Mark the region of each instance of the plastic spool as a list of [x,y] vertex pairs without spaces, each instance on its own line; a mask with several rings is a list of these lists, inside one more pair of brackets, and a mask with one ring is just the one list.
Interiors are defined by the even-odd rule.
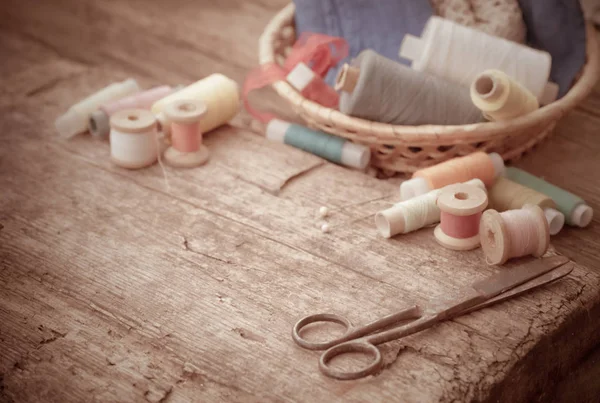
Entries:
[[543,105],[555,101],[558,94],[558,85],[548,82],[551,66],[551,57],[549,53],[535,49],[482,32],[439,17],[434,16],[429,19],[420,38],[407,34],[404,38],[400,48],[400,57],[412,60],[412,69],[430,73],[468,87],[479,73],[487,69],[495,69],[503,71],[529,89]]
[[147,90],[115,101],[101,106],[97,111],[93,112],[90,118],[88,126],[90,133],[96,137],[103,137],[110,133],[110,116],[121,110],[128,109],[150,109],[155,102],[167,96],[181,88],[174,88],[168,85],[164,85]]
[[[440,210],[436,203],[438,196],[443,189],[435,189],[426,194],[396,204],[392,207],[377,213],[375,216],[375,224],[378,231],[383,237],[388,238],[392,237],[398,234],[405,234],[435,223],[440,222]],[[475,186],[485,191],[485,184],[479,179],[474,179],[464,183]]]
[[358,169],[365,169],[370,162],[371,154],[369,147],[362,145],[353,143],[347,140],[319,131],[312,130],[303,126],[297,125],[278,119],[272,119],[267,125],[265,134],[268,139],[274,141],[287,144],[303,150],[328,160],[335,163]]
[[440,219],[440,223],[436,228],[434,232],[435,237],[439,244],[449,249],[456,250],[470,250],[479,247],[479,223],[482,211],[487,207],[488,201],[487,196],[485,191],[475,186],[466,184],[457,184],[445,187],[440,193],[437,200],[437,204],[441,212]]
[[548,196],[544,194],[503,177],[497,179],[493,186],[489,190],[488,195],[490,207],[498,211],[504,211],[522,208],[525,204],[538,205],[543,211],[549,226],[550,235],[557,235],[562,229],[565,222],[565,217],[561,212],[556,209],[556,203]]
[[527,172],[514,167],[508,167],[506,173],[508,178],[524,186],[528,187],[544,194],[552,198],[556,204],[559,211],[564,214],[567,224],[580,227],[586,227],[591,223],[593,216],[593,209],[580,197],[531,174]]
[[316,102],[323,106],[333,108],[337,108],[339,101],[339,95],[318,75],[309,67],[304,63],[300,62],[290,71],[286,77],[286,79],[290,85],[300,92],[303,96]]
[[70,138],[87,130],[90,115],[102,105],[141,91],[135,79],[129,79],[122,82],[112,84],[87,97],[71,107],[65,114],[56,119],[55,126],[62,138]]
[[471,99],[474,105],[481,110],[486,118],[493,121],[499,121],[510,120],[537,110],[539,107],[538,99],[526,88],[499,70],[486,70],[478,76],[473,82],[470,89]]
[[[525,205],[521,211],[516,210],[500,213],[495,210],[488,210],[483,213],[480,224],[480,234],[482,249],[489,264],[499,265],[503,264],[511,258],[530,254],[536,257],[540,257],[545,253],[549,246],[549,235],[548,224],[540,207],[532,205]],[[533,225],[535,229],[535,233],[529,235],[528,243],[531,243],[530,248],[525,248],[523,254],[515,254],[516,246],[512,245],[514,238],[519,235],[514,233],[507,224],[505,219],[507,214],[521,214],[520,220],[524,222],[529,220],[533,221],[528,225]],[[535,238],[535,243],[529,242]]]
[[117,112],[111,117],[110,122],[111,128],[110,135],[111,157],[112,162],[121,167],[129,169],[140,169],[151,165],[155,163],[158,157],[157,123],[155,118],[149,111],[141,109],[131,109]]
[[207,112],[207,107],[203,102],[196,100],[178,100],[166,106],[164,113],[171,124],[171,146],[165,151],[164,156],[165,162],[173,167],[186,168],[196,167],[205,163],[209,158],[210,154],[208,148],[202,144],[202,134],[199,129],[201,121]]
[[204,102],[207,107],[207,112],[200,123],[199,129],[202,133],[206,133],[230,121],[238,112],[240,108],[240,100],[239,89],[237,83],[231,79],[221,74],[213,74],[188,86],[154,103],[151,109],[152,113],[156,116],[160,123],[164,132],[168,134],[170,129],[170,123],[164,111],[167,105],[179,100],[186,100],[190,99]]
[[[400,196],[401,200],[407,200],[454,183],[462,183],[475,178],[481,179],[487,186],[491,186],[494,182],[495,178],[504,175],[505,169],[504,161],[500,155],[496,153],[487,154],[483,152],[477,152],[463,157],[455,158],[427,168],[422,169],[414,173],[412,179],[403,182],[400,187]],[[456,165],[464,169],[455,169]]]

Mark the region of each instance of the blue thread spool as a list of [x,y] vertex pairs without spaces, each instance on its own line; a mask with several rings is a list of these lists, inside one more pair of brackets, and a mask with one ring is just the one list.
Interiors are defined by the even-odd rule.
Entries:
[[266,127],[266,137],[271,140],[283,143],[303,150],[335,163],[359,169],[364,169],[369,163],[371,155],[369,147],[353,143],[347,140],[319,131],[312,130],[305,127],[287,122],[277,119],[272,119]]

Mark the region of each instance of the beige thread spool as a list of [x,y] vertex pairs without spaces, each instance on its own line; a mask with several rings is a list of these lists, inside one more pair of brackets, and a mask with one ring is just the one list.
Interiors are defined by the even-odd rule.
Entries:
[[449,249],[462,251],[474,249],[478,247],[480,242],[479,237],[479,223],[482,211],[486,208],[488,201],[487,195],[485,191],[475,186],[467,184],[456,184],[445,187],[440,193],[437,200],[437,204],[441,212],[440,217],[440,223],[434,231],[434,235],[439,244]]
[[202,134],[200,130],[200,122],[207,112],[207,107],[205,103],[196,99],[181,99],[168,104],[165,108],[164,113],[171,125],[170,131],[171,145],[164,153],[165,162],[172,166],[182,168],[190,168],[199,166],[205,163],[209,158],[210,154],[208,148],[202,144]]
[[[526,254],[530,254],[536,257],[540,257],[545,253],[549,246],[549,228],[543,212],[539,206],[531,205],[526,205],[520,211],[530,213],[530,219],[535,221],[529,224],[535,225],[535,234],[529,234],[530,237],[536,240],[535,247],[530,250],[527,248],[531,240],[522,234],[528,228],[513,229],[519,224],[509,222],[507,215],[515,212],[520,213],[516,210],[508,211],[504,213],[500,213],[495,210],[487,210],[482,216],[480,224],[480,236],[482,249],[486,257],[487,263],[497,265],[503,264],[510,258],[522,256]],[[514,252],[518,249],[512,243],[520,243],[524,245],[518,253]]]
[[526,88],[503,72],[498,70],[491,69],[485,71],[476,77],[471,86],[470,91],[471,99],[475,106],[480,109],[488,120],[495,121],[501,121],[510,120],[537,110],[539,107],[538,99]]
[[565,216],[556,209],[556,203],[548,196],[544,194],[503,177],[498,177],[494,185],[490,188],[488,193],[489,201],[489,207],[499,211],[504,211],[521,208],[527,204],[538,205],[543,211],[549,226],[550,235],[555,235],[560,232],[564,225],[565,221]]
[[110,123],[111,129],[110,134],[111,160],[117,165],[129,169],[140,169],[151,165],[155,163],[158,157],[157,124],[155,117],[151,112],[141,109],[131,109],[120,111],[111,116]]

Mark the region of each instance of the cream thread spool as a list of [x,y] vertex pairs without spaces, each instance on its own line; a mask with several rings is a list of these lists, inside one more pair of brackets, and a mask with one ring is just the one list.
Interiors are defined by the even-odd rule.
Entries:
[[166,106],[176,101],[190,99],[202,101],[207,105],[207,112],[200,124],[200,132],[206,133],[228,122],[236,116],[240,108],[240,98],[239,89],[237,83],[231,79],[221,74],[213,74],[188,86],[154,103],[151,109],[152,113],[156,116],[162,127],[162,129],[167,135],[170,129],[170,124],[164,112]]
[[200,124],[207,112],[207,107],[202,101],[190,99],[189,100],[181,99],[166,106],[164,113],[167,118],[171,123],[171,146],[165,151],[164,156],[165,162],[172,166],[182,168],[190,168],[199,166],[205,163],[209,158],[210,154],[206,146],[202,145],[202,134],[200,130]]
[[545,253],[549,245],[549,233],[548,224],[540,207],[532,205],[526,205],[521,209],[508,211],[500,213],[495,210],[487,210],[482,216],[480,224],[480,238],[483,251],[489,264],[498,265],[504,264],[508,259],[529,255],[540,257]]
[[538,205],[543,211],[549,226],[550,235],[555,235],[559,233],[563,227],[565,222],[565,217],[561,212],[556,209],[557,205],[549,196],[500,176],[489,190],[488,195],[490,208],[500,211],[504,211],[522,208],[525,204]]
[[[400,233],[405,234],[439,222],[441,212],[437,204],[437,197],[443,189],[436,189],[428,193],[396,204],[392,207],[377,213],[375,216],[375,225],[381,235],[387,239]],[[485,184],[479,179],[474,179],[464,183],[475,186],[485,191]]]
[[488,200],[485,191],[475,186],[466,184],[457,184],[445,187],[440,193],[437,200],[437,205],[441,211],[440,216],[440,223],[434,231],[435,237],[439,244],[449,249],[456,250],[469,250],[477,248],[480,242],[479,237],[479,225],[482,212],[487,206]]
[[111,160],[117,165],[129,169],[137,169],[146,167],[155,163],[158,157],[157,124],[155,117],[149,111],[141,109],[131,109],[120,111],[114,114],[110,120],[111,129],[110,134]]
[[549,53],[535,49],[485,33],[433,15],[428,21],[420,38],[407,34],[404,38],[400,48],[400,57],[411,60],[413,70],[428,72],[468,87],[478,74],[487,69],[497,69],[505,72],[530,90],[543,105],[553,102],[557,97],[559,88],[555,83],[548,82],[551,66],[551,57]]
[[494,182],[495,178],[504,175],[505,169],[504,161],[500,155],[496,153],[487,154],[483,152],[476,152],[466,156],[452,159],[430,167],[422,169],[414,173],[412,179],[403,182],[400,187],[400,196],[401,200],[406,200],[426,193],[434,189],[438,189],[451,184],[462,183],[475,178],[481,179],[487,186],[491,186]]
[[529,90],[501,71],[491,69],[485,71],[475,78],[471,86],[470,91],[471,99],[474,105],[481,110],[486,118],[493,121],[500,121],[509,120],[533,112],[539,108],[539,104],[537,98]]

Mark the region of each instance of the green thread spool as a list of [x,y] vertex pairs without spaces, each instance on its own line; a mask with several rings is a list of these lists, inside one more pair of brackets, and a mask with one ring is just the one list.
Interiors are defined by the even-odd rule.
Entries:
[[266,137],[271,140],[283,143],[303,150],[332,162],[359,169],[364,169],[368,164],[371,156],[369,147],[353,143],[347,140],[329,134],[324,132],[312,130],[303,126],[294,124],[277,119],[273,119],[268,124],[266,128]]
[[593,215],[593,209],[581,198],[527,172],[514,167],[508,167],[506,170],[506,175],[509,179],[542,193],[552,198],[556,204],[559,211],[564,214],[568,225],[586,227],[591,222]]

